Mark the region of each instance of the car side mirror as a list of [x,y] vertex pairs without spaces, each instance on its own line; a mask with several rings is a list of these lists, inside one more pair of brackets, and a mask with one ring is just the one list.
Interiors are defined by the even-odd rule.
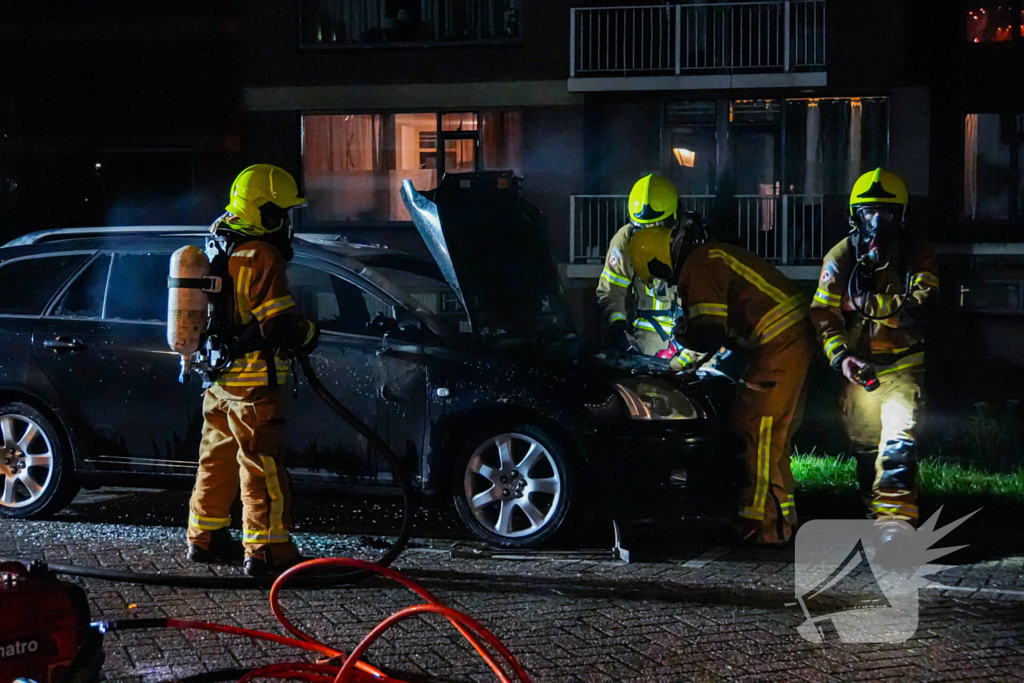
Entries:
[[396,307],[396,317],[399,330],[406,331],[421,330],[421,322],[416,316],[406,309],[398,307]]
[[399,323],[395,319],[385,315],[384,313],[379,313],[373,320],[366,324],[366,329],[371,335],[383,337],[393,334],[401,330]]

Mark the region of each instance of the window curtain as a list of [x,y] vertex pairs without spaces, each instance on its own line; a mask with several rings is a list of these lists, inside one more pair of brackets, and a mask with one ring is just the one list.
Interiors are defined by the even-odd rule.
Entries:
[[805,170],[804,193],[813,195],[822,194],[820,134],[820,110],[817,102],[811,102],[807,104],[806,123],[806,135]]
[[848,149],[848,165],[846,177],[846,186],[852,188],[855,182],[861,174],[862,154],[862,119],[863,107],[861,101],[855,99],[850,102],[849,142]]
[[331,0],[331,11],[335,26],[339,27],[337,31],[338,38],[354,42],[360,42],[371,29],[379,29],[385,16],[385,0]]
[[378,116],[338,116],[310,116],[303,119],[303,142],[306,172],[318,175],[331,175],[362,171],[372,171],[375,167],[379,149]]
[[387,119],[393,117],[381,115],[314,115],[302,117],[304,179],[305,189],[309,199],[308,216],[315,221],[376,219],[379,206],[387,207],[386,189],[389,160],[393,161],[393,148],[390,154],[386,144]]
[[482,168],[486,170],[500,170],[511,169],[518,175],[522,175],[522,119],[520,111],[484,111],[481,116],[481,140]]
[[968,114],[965,118],[964,174],[964,206],[963,210],[965,218],[975,219],[977,214],[978,196],[977,188],[978,154],[978,114]]
[[424,24],[431,27],[437,27],[438,15],[437,4],[438,0],[421,0],[421,19]]
[[848,194],[856,179],[864,172],[886,164],[887,156],[887,102],[882,98],[838,98],[817,100],[791,100],[787,102],[787,131],[784,161],[786,166],[787,192],[814,196]]

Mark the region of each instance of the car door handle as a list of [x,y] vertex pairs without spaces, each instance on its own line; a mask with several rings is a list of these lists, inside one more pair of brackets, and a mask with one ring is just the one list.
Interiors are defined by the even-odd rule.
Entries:
[[379,393],[379,397],[383,399],[384,401],[394,403],[405,402],[407,399],[396,392],[389,386],[385,384],[380,386]]
[[58,352],[63,351],[73,351],[85,349],[86,347],[83,343],[77,340],[66,337],[57,337],[56,339],[44,341],[44,347],[53,349]]

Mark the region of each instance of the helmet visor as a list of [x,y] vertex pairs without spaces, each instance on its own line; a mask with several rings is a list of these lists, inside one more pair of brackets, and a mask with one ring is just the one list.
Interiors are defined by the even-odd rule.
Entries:
[[855,214],[858,230],[863,238],[869,238],[893,232],[899,228],[902,221],[903,209],[902,205],[887,203],[863,205],[856,207]]
[[294,237],[294,233],[295,229],[294,224],[294,209],[292,208],[286,209],[283,227],[286,233],[286,236],[290,245]]

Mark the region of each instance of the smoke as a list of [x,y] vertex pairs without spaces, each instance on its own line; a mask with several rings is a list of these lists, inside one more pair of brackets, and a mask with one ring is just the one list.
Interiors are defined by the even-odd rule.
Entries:
[[112,226],[139,225],[178,225],[207,224],[223,212],[225,197],[221,194],[189,192],[171,196],[153,193],[139,194],[122,197],[114,201],[106,213],[105,224]]

